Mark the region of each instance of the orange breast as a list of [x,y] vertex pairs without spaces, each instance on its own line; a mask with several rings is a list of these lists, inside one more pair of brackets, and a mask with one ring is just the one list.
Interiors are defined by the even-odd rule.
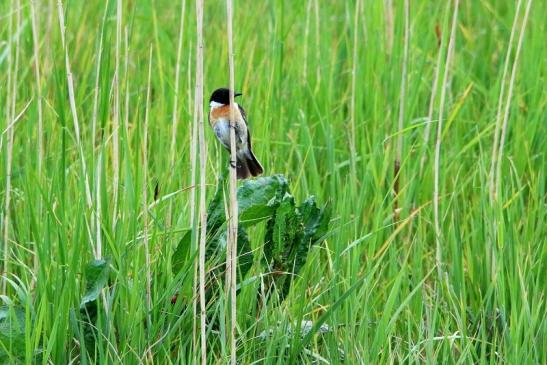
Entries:
[[[210,115],[210,123],[214,126],[219,119],[225,119],[229,120],[231,116],[230,107],[229,105],[223,105],[225,106],[218,107],[211,110]],[[240,114],[239,108],[235,107],[233,111],[236,121],[241,121],[242,119],[241,112]]]

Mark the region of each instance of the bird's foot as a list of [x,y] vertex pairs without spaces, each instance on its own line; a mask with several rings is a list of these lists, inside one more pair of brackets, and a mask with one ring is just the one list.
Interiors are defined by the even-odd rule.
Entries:
[[235,169],[235,168],[239,167],[237,165],[237,162],[235,161],[230,161],[230,166]]

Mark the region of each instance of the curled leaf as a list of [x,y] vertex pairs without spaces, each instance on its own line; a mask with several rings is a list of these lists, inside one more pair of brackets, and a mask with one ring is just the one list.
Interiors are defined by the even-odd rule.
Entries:
[[86,290],[84,295],[81,300],[80,305],[80,309],[84,309],[87,303],[94,302],[99,296],[101,291],[107,283],[110,270],[108,261],[104,260],[94,260],[89,263],[85,266],[84,276],[86,283]]

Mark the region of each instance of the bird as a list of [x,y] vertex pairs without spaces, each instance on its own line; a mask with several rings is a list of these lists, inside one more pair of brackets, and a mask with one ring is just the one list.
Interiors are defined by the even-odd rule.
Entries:
[[[236,161],[230,161],[230,165],[236,169],[238,179],[244,179],[261,175],[264,171],[263,167],[254,154],[252,150],[251,139],[247,121],[247,114],[242,106],[234,102],[233,107],[233,112],[230,108],[230,89],[226,88],[218,88],[211,94],[210,103],[209,122],[217,138],[226,149],[230,152],[230,120],[232,112],[235,120],[232,124],[235,130],[236,150]],[[234,98],[242,95],[242,93],[234,92]]]

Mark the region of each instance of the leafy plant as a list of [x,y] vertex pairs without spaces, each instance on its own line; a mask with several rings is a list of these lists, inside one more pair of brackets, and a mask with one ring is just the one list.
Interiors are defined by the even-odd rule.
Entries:
[[[318,207],[315,198],[311,195],[300,207],[296,206],[295,199],[289,192],[287,180],[281,175],[273,175],[245,181],[238,190],[237,195],[239,207],[238,248],[238,275],[242,279],[252,266],[254,260],[247,229],[266,220],[266,231],[264,241],[264,259],[259,261],[265,271],[273,272],[275,287],[281,288],[283,297],[288,292],[291,280],[286,280],[287,274],[296,275],[305,263],[310,245],[320,243],[328,229],[330,210]],[[219,273],[222,269],[226,249],[226,221],[223,189],[224,181],[221,177],[216,191],[208,207],[208,221],[207,260],[214,260],[219,263]],[[179,271],[185,259],[190,258],[191,231],[186,231],[173,254],[173,268],[175,272]]]
[[273,274],[273,283],[280,291],[282,298],[287,294],[292,280],[286,280],[289,276],[297,274],[305,263],[310,246],[321,242],[327,231],[330,218],[330,210],[326,208],[318,208],[314,196],[309,197],[300,207],[296,207],[295,200],[292,195],[286,193],[271,219],[267,222],[264,250],[264,262]]
[[[86,265],[83,277],[86,284],[86,289],[79,306],[80,315],[83,321],[79,322],[76,317],[75,311],[71,308],[70,315],[71,323],[73,331],[79,339],[83,339],[82,344],[92,348],[96,335],[95,323],[97,318],[97,301],[101,291],[107,283],[110,271],[110,266],[108,261],[104,260],[93,260]],[[0,307],[0,364],[7,364],[22,363],[25,350],[26,328],[32,328],[32,315],[30,319],[31,325],[27,325],[27,319],[24,306],[11,304]],[[37,348],[33,356],[37,356],[40,352]]]
[[95,302],[98,298],[100,292],[107,283],[110,270],[109,262],[105,260],[94,260],[87,264],[84,273],[84,277],[86,281],[86,290],[84,295],[80,303],[80,308],[81,310],[85,309],[88,304]]
[[107,284],[110,272],[110,263],[106,260],[93,260],[85,266],[83,278],[84,276],[86,290],[80,302],[79,312],[82,322],[78,323],[74,309],[70,314],[71,323],[74,333],[80,340],[82,345],[84,345],[88,348],[93,348],[97,335],[97,329],[96,325],[98,310],[98,301],[101,291]]
[[0,306],[0,364],[12,364],[15,360],[20,361],[19,356],[24,353],[25,347],[25,309],[19,306],[9,305],[9,306]]

